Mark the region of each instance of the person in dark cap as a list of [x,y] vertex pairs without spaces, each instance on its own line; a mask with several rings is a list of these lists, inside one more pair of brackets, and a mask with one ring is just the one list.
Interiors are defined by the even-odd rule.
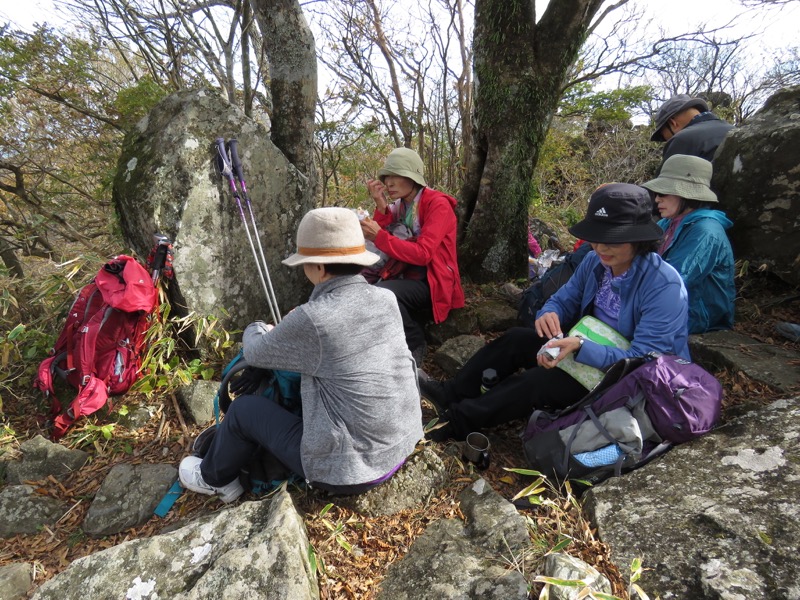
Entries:
[[711,162],[717,149],[733,126],[711,112],[706,101],[700,98],[694,98],[686,94],[679,94],[669,99],[660,107],[656,116],[655,130],[650,139],[656,142],[666,142],[663,151],[663,161],[675,154],[697,156]]
[[[680,274],[656,253],[663,231],[651,218],[652,202],[646,189],[632,184],[612,183],[600,187],[592,194],[585,218],[569,229],[572,234],[590,243],[592,249],[566,284],[553,295],[536,315],[535,328],[515,327],[479,350],[450,381],[440,382],[427,378],[420,379],[421,394],[435,405],[444,426],[429,432],[428,437],[435,440],[462,439],[470,432],[528,416],[535,409],[559,409],[573,404],[587,393],[587,389],[564,370],[553,368],[570,355],[578,363],[604,370],[620,359],[645,355],[651,352],[678,355],[688,360],[688,296]],[[603,345],[590,340],[567,335],[571,327],[586,315],[594,316],[630,341],[630,349]],[[488,368],[496,370],[499,382],[481,395],[482,374]],[[558,350],[555,359],[538,352],[543,346]]]

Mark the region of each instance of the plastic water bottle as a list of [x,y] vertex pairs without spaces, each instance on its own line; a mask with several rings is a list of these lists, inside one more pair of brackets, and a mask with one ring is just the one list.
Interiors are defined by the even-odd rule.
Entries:
[[491,368],[488,368],[483,371],[482,376],[481,386],[480,387],[481,393],[485,393],[496,384],[498,383],[498,376],[496,370]]

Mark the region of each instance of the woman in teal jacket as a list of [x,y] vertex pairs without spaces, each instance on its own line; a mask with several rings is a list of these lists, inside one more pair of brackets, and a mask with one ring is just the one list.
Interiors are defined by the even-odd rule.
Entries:
[[710,162],[699,157],[684,155],[673,155],[666,160],[658,177],[642,185],[655,193],[656,204],[662,218],[658,224],[666,233],[658,253],[681,274],[689,294],[689,332],[693,334],[733,328],[734,320],[735,285],[734,280],[735,270],[732,249],[726,233],[733,223],[722,212],[711,207],[719,201],[710,187],[712,167]]

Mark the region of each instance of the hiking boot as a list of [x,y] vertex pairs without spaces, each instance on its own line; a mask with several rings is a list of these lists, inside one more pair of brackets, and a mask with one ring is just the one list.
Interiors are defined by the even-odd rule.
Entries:
[[422,397],[431,402],[439,415],[445,412],[452,403],[457,402],[457,399],[447,383],[428,378],[426,373],[425,377],[419,377],[420,392]]
[[238,478],[238,477],[232,482],[224,486],[218,487],[211,486],[205,482],[202,476],[200,467],[202,459],[195,456],[187,456],[181,462],[179,468],[179,478],[182,486],[187,489],[195,492],[207,495],[219,495],[220,499],[225,503],[229,503],[235,500],[243,494],[244,490]]
[[523,290],[514,284],[509,282],[502,285],[500,290],[503,297],[511,304],[516,307],[518,307],[522,299],[523,294]]

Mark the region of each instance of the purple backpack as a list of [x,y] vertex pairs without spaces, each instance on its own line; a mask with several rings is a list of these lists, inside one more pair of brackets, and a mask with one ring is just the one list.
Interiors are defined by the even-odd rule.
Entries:
[[621,374],[617,382],[609,385],[609,377],[579,402],[557,413],[534,411],[522,435],[525,455],[531,466],[545,475],[560,481],[571,479],[585,480],[593,484],[642,466],[674,445],[693,439],[710,431],[719,419],[723,389],[715,377],[696,364],[673,355],[663,355],[640,364],[643,359],[626,359],[624,369],[617,362],[608,372]]

